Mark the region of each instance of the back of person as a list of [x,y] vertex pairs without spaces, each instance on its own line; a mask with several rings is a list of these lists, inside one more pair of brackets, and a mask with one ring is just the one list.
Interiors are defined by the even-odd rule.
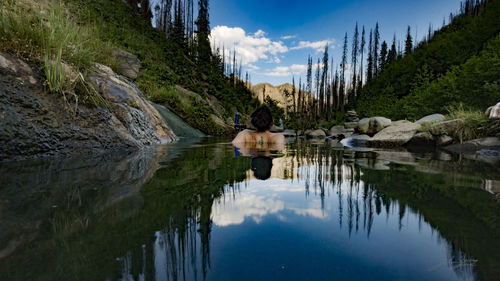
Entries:
[[246,130],[243,131],[238,134],[233,141],[233,144],[240,144],[244,143],[251,144],[256,144],[262,146],[265,144],[284,144],[284,136],[281,134],[274,134],[269,131],[274,123],[271,111],[268,107],[262,106],[253,112],[251,116],[251,121],[252,125],[256,128],[256,131]]

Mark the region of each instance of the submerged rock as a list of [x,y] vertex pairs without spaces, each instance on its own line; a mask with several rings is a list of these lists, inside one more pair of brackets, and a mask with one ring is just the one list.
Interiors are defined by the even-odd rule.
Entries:
[[487,137],[485,138],[477,139],[465,142],[461,144],[454,144],[444,147],[447,151],[463,154],[466,158],[494,164],[500,162],[500,137]]
[[337,138],[341,139],[349,137],[354,133],[354,129],[348,129],[343,126],[332,126],[328,132],[328,136],[332,137],[333,138]]
[[357,129],[359,133],[368,134],[374,134],[391,125],[391,120],[387,118],[383,117],[372,117],[368,118],[365,118],[361,119],[358,123]]
[[371,138],[370,136],[363,134],[364,135],[355,134],[347,138],[344,139],[340,142],[344,145],[350,147],[365,147],[368,140],[372,139]]

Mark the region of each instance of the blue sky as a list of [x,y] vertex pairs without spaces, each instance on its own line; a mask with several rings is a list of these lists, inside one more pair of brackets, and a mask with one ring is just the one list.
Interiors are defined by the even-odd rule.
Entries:
[[382,41],[392,42],[393,35],[403,43],[408,24],[410,25],[413,37],[417,34],[419,41],[426,35],[430,22],[435,29],[441,28],[444,18],[448,24],[449,13],[459,11],[460,0],[407,0],[371,1],[367,0],[347,1],[334,0],[330,1],[310,0],[306,1],[292,0],[287,1],[259,0],[216,0],[209,2],[213,44],[236,50],[238,59],[243,61],[243,72],[249,71],[252,83],[268,82],[275,85],[291,82],[293,74],[298,82],[298,77],[305,78],[307,55],[311,55],[315,61],[322,56],[324,46],[328,41],[330,54],[333,58],[334,64],[338,65],[340,60],[344,34],[348,33],[348,45],[350,49],[354,28],[357,21],[360,29],[364,25],[368,34],[378,21]]

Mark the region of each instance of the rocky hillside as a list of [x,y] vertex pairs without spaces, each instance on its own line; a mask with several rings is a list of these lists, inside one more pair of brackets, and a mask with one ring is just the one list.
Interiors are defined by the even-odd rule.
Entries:
[[63,96],[48,92],[44,85],[45,78],[38,68],[12,56],[0,53],[0,161],[16,160],[37,157],[70,155],[76,153],[98,153],[106,150],[139,148],[150,145],[168,143],[178,139],[163,118],[147,101],[141,91],[124,77],[115,73],[108,67],[96,63],[89,77],[90,83],[96,90],[95,96],[99,98],[99,105],[91,104],[78,104],[78,96]]
[[[287,98],[284,94],[285,90],[291,93],[293,88],[293,85],[289,83],[282,84],[277,86],[274,86],[268,83],[260,83],[255,85],[249,84],[249,88],[257,99],[261,102],[263,102],[263,94],[264,92],[266,97],[268,96],[274,100],[278,102],[278,106],[284,108],[286,103]],[[296,93],[298,93],[299,89],[296,85],[295,88]],[[291,97],[289,97],[288,100],[291,101]],[[296,95],[296,99],[299,97]]]

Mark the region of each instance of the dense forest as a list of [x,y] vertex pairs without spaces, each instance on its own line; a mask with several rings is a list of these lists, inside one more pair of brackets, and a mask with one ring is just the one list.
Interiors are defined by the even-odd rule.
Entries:
[[435,31],[430,24],[425,38],[419,42],[413,37],[411,29],[408,25],[406,37],[401,41],[394,36],[392,42],[380,41],[381,28],[377,22],[372,30],[356,24],[352,37],[345,33],[340,63],[336,67],[333,58],[329,58],[327,45],[322,57],[314,61],[310,55],[305,83],[299,82],[299,93],[284,93],[291,97],[285,110],[289,126],[301,129],[321,125],[325,126],[342,122],[346,110],[355,108],[360,116],[384,116],[395,119],[417,119],[429,114],[438,113],[447,113],[448,108],[461,106],[465,108],[483,111],[500,100],[500,2],[495,0],[468,0],[462,3],[457,14],[450,13],[447,24],[444,18],[442,27]]

